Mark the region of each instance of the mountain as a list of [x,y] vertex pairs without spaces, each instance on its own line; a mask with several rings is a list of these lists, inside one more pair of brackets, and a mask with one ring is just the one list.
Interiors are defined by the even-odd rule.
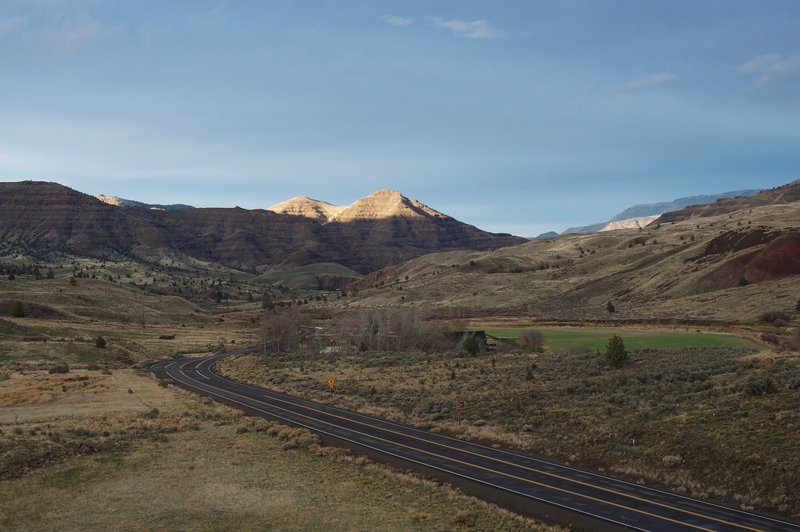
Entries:
[[302,196],[295,197],[267,209],[272,212],[308,217],[322,223],[338,222],[342,223],[358,221],[373,221],[397,217],[406,218],[440,219],[444,220],[450,217],[431,208],[414,199],[405,197],[399,192],[392,190],[385,189],[377,191],[346,206],[340,206]]
[[0,183],[0,247],[16,246],[36,254],[58,252],[96,257],[121,258],[188,265],[195,261],[214,262],[238,268],[285,265],[300,266],[319,263],[338,263],[361,274],[431,252],[462,249],[492,249],[526,242],[522,238],[486,232],[442,214],[398,193],[381,191],[360,200],[340,212],[335,221],[321,224],[318,217],[236,208],[195,208],[164,210],[133,206],[118,207],[55,183],[25,181],[17,183]]
[[754,195],[743,195],[739,197],[727,197],[704,205],[690,206],[680,210],[666,213],[658,219],[658,223],[669,223],[696,217],[707,217],[768,205],[786,204],[800,201],[800,179],[786,185],[762,191]]
[[[600,223],[577,227],[570,227],[561,234],[585,234],[622,228],[643,227],[647,218],[651,217],[651,222],[664,213],[681,209],[694,205],[708,204],[720,199],[752,196],[758,194],[761,190],[741,190],[710,195],[703,195],[684,197],[667,202],[663,202],[648,204],[638,204],[628,208],[613,217],[607,222]],[[611,222],[622,222],[616,225]]]
[[344,206],[337,206],[323,201],[317,200],[303,196],[297,196],[267,208],[268,211],[296,216],[302,216],[323,223],[328,221],[345,208]]
[[193,206],[182,204],[171,204],[167,205],[157,204],[149,204],[127,199],[120,198],[116,196],[110,196],[101,194],[94,197],[104,203],[115,206],[126,208],[130,208],[134,207],[158,210],[181,210],[194,208]]
[[553,231],[549,231],[549,232],[542,233],[535,237],[530,238],[529,240],[546,240],[554,238],[558,236],[559,235],[557,232]]
[[680,198],[667,202],[635,205],[612,217],[610,221],[618,221],[663,214],[663,213],[678,210],[690,206],[708,204],[720,199],[729,198],[753,196],[761,192],[761,189],[753,189],[749,190],[742,190],[709,195],[699,195]]
[[[687,320],[702,323],[713,320],[753,323],[765,312],[780,311],[792,316],[800,289],[800,181],[752,196],[723,199],[704,206],[689,207],[678,216],[671,212],[643,228],[569,235],[491,251],[458,251],[430,254],[371,273],[354,284],[359,296],[347,304],[358,307],[409,307],[429,309],[442,316],[503,316],[524,315],[545,320]],[[617,311],[611,317],[606,310],[607,301],[613,301]]]
[[613,231],[623,229],[637,229],[645,227],[657,219],[660,215],[652,215],[646,216],[611,221],[596,232]]

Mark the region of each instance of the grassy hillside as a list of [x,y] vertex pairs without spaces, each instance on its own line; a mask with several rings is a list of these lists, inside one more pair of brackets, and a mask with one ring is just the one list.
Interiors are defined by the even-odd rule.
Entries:
[[287,267],[271,269],[254,279],[254,282],[268,282],[275,285],[281,285],[288,288],[299,289],[321,289],[326,280],[334,281],[341,278],[343,286],[348,281],[354,281],[360,279],[363,275],[340,264],[334,263],[318,263],[299,267]]
[[[652,226],[639,230],[622,230],[589,235],[569,235],[489,252],[455,252],[430,255],[372,273],[354,286],[359,295],[349,300],[349,306],[403,306],[436,310],[442,316],[516,315],[542,319],[581,320],[633,320],[652,319],[754,321],[765,311],[778,310],[792,314],[800,293],[800,203],[759,207],[717,216]],[[610,300],[616,306],[613,315],[605,309]]]

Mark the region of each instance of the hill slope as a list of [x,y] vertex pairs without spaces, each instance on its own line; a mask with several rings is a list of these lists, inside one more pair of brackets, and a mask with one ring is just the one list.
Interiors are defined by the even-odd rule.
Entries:
[[[584,235],[565,235],[550,241],[538,241],[490,252],[461,251],[428,255],[372,273],[354,285],[360,293],[350,304],[358,306],[404,306],[435,308],[449,317],[492,314],[529,315],[545,319],[645,319],[754,320],[764,311],[778,309],[792,314],[800,291],[800,202],[770,204],[657,226]],[[614,302],[617,312],[611,317],[604,308],[609,300]],[[790,197],[785,191],[771,196],[776,202]],[[739,287],[743,277],[750,283]],[[766,202],[766,197],[753,201]]]
[[717,194],[692,196],[679,198],[668,202],[662,202],[647,204],[638,204],[628,208],[613,217],[607,222],[578,227],[570,227],[561,234],[582,234],[636,227],[647,225],[641,223],[649,217],[654,221],[660,214],[681,209],[690,206],[707,204],[723,198],[734,198],[751,196],[758,194],[761,190],[741,190]]
[[444,215],[399,194],[379,192],[360,200],[338,214],[342,217],[324,224],[311,217],[236,208],[196,208],[173,210],[157,210],[141,207],[122,208],[106,204],[93,197],[54,183],[28,182],[0,183],[0,240],[4,246],[17,246],[35,254],[58,252],[97,257],[127,257],[154,262],[189,263],[196,261],[218,262],[228,266],[247,268],[268,265],[305,265],[323,262],[334,262],[363,273],[431,252],[458,249],[492,249],[522,243],[524,239],[508,235],[488,233]]

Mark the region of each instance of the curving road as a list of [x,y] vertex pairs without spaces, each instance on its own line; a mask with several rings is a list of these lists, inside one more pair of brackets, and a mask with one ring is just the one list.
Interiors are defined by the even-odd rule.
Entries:
[[281,420],[310,430],[335,443],[357,448],[375,458],[425,471],[458,485],[463,489],[530,514],[589,530],[608,529],[661,530],[800,531],[800,524],[747,512],[658,490],[521,454],[483,446],[276,392],[232,381],[214,373],[215,363],[228,356],[259,352],[262,348],[256,347],[207,357],[160,362],[149,367],[157,376],[170,379],[180,386],[258,416]]

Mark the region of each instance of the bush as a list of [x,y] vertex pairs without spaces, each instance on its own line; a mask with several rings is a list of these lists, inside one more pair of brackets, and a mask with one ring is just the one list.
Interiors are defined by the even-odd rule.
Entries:
[[774,324],[778,320],[782,320],[785,322],[789,322],[789,317],[787,313],[783,311],[779,310],[770,310],[762,313],[759,317],[759,321],[763,323],[770,324]]
[[69,364],[63,363],[65,364],[60,364],[50,367],[48,371],[49,374],[64,374],[69,373],[70,369],[68,365]]
[[616,309],[615,308],[614,304],[610,301],[608,302],[607,303],[606,308],[607,312],[612,313],[614,313]]
[[95,347],[98,348],[102,349],[106,348],[107,344],[107,342],[102,336],[98,336],[95,341]]
[[766,394],[772,394],[778,392],[775,382],[769,377],[761,381],[752,381],[748,383],[745,389],[745,393],[750,396],[760,396]]
[[800,299],[798,299],[795,309],[798,312],[800,312]]
[[741,287],[741,286],[745,286],[749,285],[749,283],[748,279],[743,276],[738,280],[738,281],[737,285]]
[[24,307],[22,302],[20,301],[16,301],[13,308],[12,312],[12,316],[18,318],[26,317],[25,316]]
[[615,334],[608,342],[605,357],[609,365],[616,368],[622,367],[628,361],[628,355],[624,345],[623,339],[619,336]]
[[525,330],[520,335],[517,344],[521,350],[532,352],[540,352],[543,350],[544,340],[543,335],[540,331],[534,330]]
[[480,350],[480,345],[478,341],[475,337],[471,335],[467,335],[462,342],[462,349],[466,352],[472,355],[477,354]]

